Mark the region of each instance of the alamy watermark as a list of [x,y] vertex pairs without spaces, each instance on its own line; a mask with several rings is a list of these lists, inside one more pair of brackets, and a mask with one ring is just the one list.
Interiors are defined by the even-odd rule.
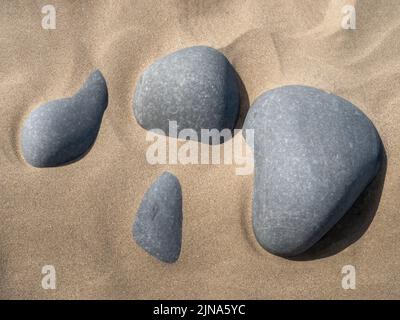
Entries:
[[[246,141],[232,137],[242,130],[236,129],[234,130],[224,129],[220,131],[216,129],[201,129],[200,138],[194,129],[183,129],[178,132],[177,121],[169,121],[168,137],[162,129],[154,129],[147,131],[146,140],[152,142],[146,152],[146,158],[149,164],[221,164],[236,165],[236,175],[249,175],[253,173],[254,167],[254,163],[252,150],[254,145],[254,130],[250,129],[246,129]],[[178,149],[178,139],[186,140]],[[219,142],[224,141],[224,143]]]
[[43,289],[47,290],[52,289],[50,290],[55,290],[56,288],[56,274],[55,267],[52,265],[45,265],[44,267],[43,265],[41,272],[44,277],[42,278],[41,285]]
[[41,9],[42,14],[46,14],[45,15],[42,19],[42,23],[41,24],[43,29],[49,30],[50,29],[56,29],[56,10],[54,6],[49,4],[44,6]]
[[356,288],[356,270],[354,266],[352,265],[346,265],[342,267],[341,273],[344,275],[342,279],[342,288],[346,290],[350,290],[348,289],[355,290]]
[[348,29],[355,30],[356,28],[356,11],[354,6],[352,5],[344,5],[346,6],[342,7],[342,14],[344,14],[343,19],[342,17],[341,25],[343,29],[350,30]]

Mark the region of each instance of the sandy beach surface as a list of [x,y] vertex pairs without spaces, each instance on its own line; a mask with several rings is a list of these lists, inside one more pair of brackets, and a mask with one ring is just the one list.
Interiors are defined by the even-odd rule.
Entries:
[[[26,1],[3,0],[0,16],[0,220],[0,298],[99,299],[307,299],[400,298],[400,2],[396,0],[368,0],[206,1],[51,1],[56,9],[56,30],[43,30],[41,8],[50,1]],[[206,44],[223,52],[234,66],[244,85],[242,92],[242,117],[248,104],[266,90],[289,84],[309,85],[340,95],[358,106],[375,124],[385,145],[387,163],[375,180],[366,190],[343,220],[304,256],[290,260],[274,256],[261,249],[254,237],[251,226],[252,175],[240,176],[235,174],[235,165],[149,165],[145,156],[149,143],[146,139],[146,131],[137,124],[132,111],[132,99],[137,79],[143,70],[157,58],[181,48]],[[93,69],[100,69],[107,81],[109,100],[97,140],[88,154],[79,161],[62,167],[41,169],[31,167],[22,158],[19,140],[20,129],[27,114],[41,103],[74,94]],[[165,170],[173,172],[181,181],[183,193],[183,239],[180,259],[174,264],[164,264],[145,253],[132,239],[132,223],[143,195],[151,182]],[[57,290],[44,290],[41,285],[43,265],[54,265],[57,276]],[[356,10],[356,31],[341,28],[342,6],[352,4]],[[356,290],[342,289],[342,268],[345,264],[356,267]],[[241,133],[233,139],[242,139]]]

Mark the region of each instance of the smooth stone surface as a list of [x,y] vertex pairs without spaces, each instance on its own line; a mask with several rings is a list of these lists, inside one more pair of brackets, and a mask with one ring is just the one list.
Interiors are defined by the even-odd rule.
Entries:
[[137,244],[150,254],[164,262],[171,263],[176,261],[179,257],[181,248],[182,230],[182,195],[180,183],[174,175],[168,172],[164,172],[151,186],[145,194],[138,210],[136,218],[133,227],[133,236]]
[[255,168],[253,200],[253,227],[256,238],[263,248],[274,254],[282,256],[294,256],[304,252],[314,244],[345,214],[365,188],[377,174],[383,158],[383,147],[379,136],[372,122],[357,108],[349,102],[339,97],[314,88],[301,86],[286,86],[263,93],[255,102],[248,113],[243,129],[254,129],[254,146]]
[[91,74],[79,91],[73,96],[69,98],[65,98],[48,102],[40,106],[31,112],[23,124],[21,136],[21,143],[23,155],[26,161],[31,165],[35,167],[52,167],[62,165],[78,159],[88,151],[96,139],[100,126],[103,114],[107,106],[108,100],[108,94],[105,80],[100,71],[97,70]]
[[232,66],[224,55],[215,49],[204,46],[196,46],[177,51],[159,59],[146,69],[138,81],[133,101],[134,114],[139,124],[146,129],[161,129],[167,135],[175,135],[169,132],[169,121],[176,121],[178,131],[189,128],[195,130],[200,140],[201,129],[233,129],[239,113],[239,97],[240,99],[238,80]]

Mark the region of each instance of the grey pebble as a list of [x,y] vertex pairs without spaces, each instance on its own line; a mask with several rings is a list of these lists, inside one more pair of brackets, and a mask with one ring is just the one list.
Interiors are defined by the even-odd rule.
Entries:
[[311,87],[299,86],[286,86],[265,92],[255,101],[248,114],[243,129],[254,129],[254,145],[255,167],[253,203],[253,230],[258,241],[265,250],[280,256],[294,256],[304,252],[319,240],[348,210],[366,187],[377,174],[383,160],[383,148],[381,140],[372,122],[354,105],[342,98]]
[[32,111],[28,116],[23,125],[20,139],[23,155],[26,161],[31,165],[35,167],[52,167],[62,165],[76,160],[85,154],[93,144],[97,136],[102,119],[103,114],[107,106],[108,100],[108,94],[105,80],[100,71],[96,70],[90,76],[78,92],[72,97],[52,101],[45,103]]
[[181,187],[178,179],[172,174],[168,172],[164,172],[150,187],[145,194],[139,207],[133,227],[133,236],[137,244],[150,254],[155,257],[164,262],[171,263],[175,262],[179,257],[181,248],[182,230],[182,196]]
[[178,132],[183,129],[193,129],[200,139],[201,129],[216,129],[220,131],[224,129],[233,129],[239,113],[239,90],[238,79],[232,66],[225,56],[215,49],[204,46],[195,46],[177,51],[159,59],[147,68],[140,77],[135,92],[133,103],[134,114],[139,124],[147,130],[160,129],[167,135],[175,135],[169,131],[169,121],[176,121]]

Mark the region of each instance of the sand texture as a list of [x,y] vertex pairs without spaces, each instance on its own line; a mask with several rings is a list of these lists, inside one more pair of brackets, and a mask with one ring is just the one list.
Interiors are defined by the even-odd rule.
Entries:
[[[0,298],[88,299],[99,298],[126,299],[265,299],[400,298],[400,2],[396,0],[325,0],[245,1],[241,0],[205,1],[51,1],[57,11],[56,30],[43,30],[41,8],[50,1],[28,1],[2,0],[0,25]],[[145,140],[147,131],[138,125],[132,113],[132,99],[137,80],[144,69],[160,56],[192,45],[207,45],[222,51],[233,65],[243,82],[241,121],[253,100],[266,90],[289,84],[299,84],[317,87],[343,97],[358,106],[376,125],[385,146],[387,160],[385,166],[346,216],[307,255],[291,260],[276,257],[263,250],[255,240],[251,226],[252,175],[237,176],[234,165],[149,165],[145,156],[149,142]],[[30,166],[22,159],[19,140],[22,122],[32,109],[47,101],[73,95],[95,68],[101,70],[108,84],[109,101],[96,142],[88,154],[79,161],[61,167],[39,169]],[[176,264],[165,264],[150,256],[133,241],[131,231],[133,221],[143,195],[152,182],[166,169],[179,177],[183,194],[183,231],[181,256]],[[357,15],[357,30],[345,30],[341,28],[342,8],[346,4],[355,5]],[[342,290],[342,267],[346,265],[355,265],[357,272],[357,290]],[[54,265],[57,273],[57,290],[43,290],[41,286],[43,265]],[[243,139],[240,133],[233,139]]]

